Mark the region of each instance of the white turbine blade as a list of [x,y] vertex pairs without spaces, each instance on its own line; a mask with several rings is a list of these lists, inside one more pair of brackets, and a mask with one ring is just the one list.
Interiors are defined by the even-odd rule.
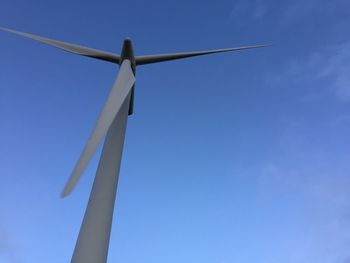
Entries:
[[249,49],[265,47],[269,46],[271,45],[253,45],[249,46],[245,46],[230,48],[213,50],[203,51],[188,52],[180,53],[160,54],[156,55],[136,56],[135,61],[136,59],[136,65],[141,65],[155,63],[167,61],[180,59],[199,56],[218,53],[237,51]]
[[112,53],[94,49],[86,47],[60,41],[44,37],[36,35],[18,31],[0,26],[0,30],[6,31],[11,33],[25,37],[34,40],[41,42],[72,53],[101,60],[108,61],[114,63],[118,63],[119,65],[120,57],[120,56]]
[[98,147],[101,140],[106,134],[114,119],[131,90],[132,87],[135,81],[135,77],[131,68],[131,62],[128,60],[124,60],[121,66],[115,82],[111,90],[108,98],[100,115],[96,125],[71,175],[71,176],[64,189],[61,196],[64,197],[68,195],[72,191],[93,155]]

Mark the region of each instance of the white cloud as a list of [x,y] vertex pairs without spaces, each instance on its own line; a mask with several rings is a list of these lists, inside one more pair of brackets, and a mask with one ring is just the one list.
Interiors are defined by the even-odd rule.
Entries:
[[334,94],[339,99],[343,101],[350,101],[350,43],[344,43],[344,44],[331,47],[322,51],[316,51],[304,58],[294,59],[290,60],[280,71],[274,72],[265,78],[265,84],[274,87],[279,87],[289,85],[302,88],[308,96],[317,94],[324,91],[328,91]]
[[322,63],[320,68],[320,72],[318,76],[320,78],[331,78],[331,87],[339,98],[346,101],[350,100],[350,43],[349,43],[336,47],[332,50],[331,54],[327,56],[325,55],[322,59]]

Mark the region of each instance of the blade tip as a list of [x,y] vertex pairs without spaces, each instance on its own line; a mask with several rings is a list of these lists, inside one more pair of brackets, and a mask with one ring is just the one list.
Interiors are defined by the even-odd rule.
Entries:
[[65,197],[67,197],[67,194],[63,192],[60,194],[60,196],[63,200]]
[[71,189],[67,187],[65,187],[60,196],[62,199],[66,197],[71,193],[72,189]]

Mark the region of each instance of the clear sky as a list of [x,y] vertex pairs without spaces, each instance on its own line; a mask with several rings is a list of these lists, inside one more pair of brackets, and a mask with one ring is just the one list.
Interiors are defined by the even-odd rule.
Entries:
[[[350,4],[348,0],[325,1],[321,0],[293,1],[260,0],[184,1],[93,1],[1,0],[0,24],[15,29],[118,53],[124,37],[131,36],[137,55],[164,52],[175,52],[221,48],[250,44],[273,43],[274,47],[211,56],[139,67],[137,71],[135,114],[129,119],[110,247],[109,262],[172,263],[281,263],[350,263],[350,138]],[[100,112],[118,69],[117,65],[78,56],[4,32],[0,34],[0,263],[49,263],[69,262],[87,202],[99,155],[95,156],[73,194],[64,200],[59,197]]]

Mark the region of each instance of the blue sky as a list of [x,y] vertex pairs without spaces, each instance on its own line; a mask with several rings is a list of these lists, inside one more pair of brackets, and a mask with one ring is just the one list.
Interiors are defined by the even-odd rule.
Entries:
[[[350,24],[350,3],[345,0],[275,1],[271,0],[207,1],[41,1],[1,0],[0,24],[19,30],[118,53],[124,37],[132,37],[136,54],[201,50],[261,43],[274,43],[271,48],[197,58],[139,67],[137,73],[135,113],[129,120],[110,247],[109,262],[135,263],[178,262],[224,263],[232,262],[287,263],[350,263],[350,223],[350,149],[350,38],[348,32]],[[94,125],[118,70],[115,65],[74,55],[0,31],[0,146],[0,263],[69,262],[87,201],[98,159],[97,154],[72,195],[62,200],[59,195]]]

